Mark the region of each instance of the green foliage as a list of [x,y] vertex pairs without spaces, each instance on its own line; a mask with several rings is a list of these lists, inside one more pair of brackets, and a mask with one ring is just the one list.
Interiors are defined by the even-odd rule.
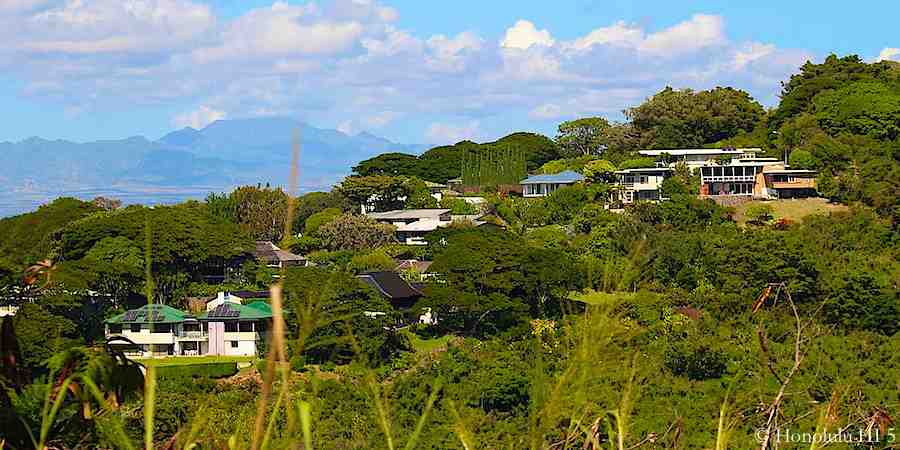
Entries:
[[394,235],[394,226],[387,224],[382,224],[368,217],[359,215],[344,214],[318,228],[318,235],[324,247],[331,250],[362,250],[382,246],[396,242]]
[[377,212],[397,209],[402,209],[403,205],[401,198],[409,196],[411,192],[405,178],[380,175],[373,176],[354,176],[345,178],[337,188],[341,194],[357,205],[367,205],[371,203]]
[[893,140],[900,137],[900,79],[892,85],[874,81],[858,81],[834,90],[824,91],[814,97],[813,104],[816,119],[821,127],[831,135],[846,133],[869,136],[882,140]]
[[789,160],[789,166],[793,169],[812,169],[816,167],[817,163],[815,158],[810,151],[799,149],[790,153]]
[[12,320],[18,341],[18,345],[22,356],[21,365],[26,372],[39,373],[45,372],[45,364],[54,354],[77,344],[79,340],[75,323],[63,316],[55,314],[47,308],[31,303],[27,303],[21,306]]
[[333,220],[341,215],[341,210],[337,208],[327,208],[309,216],[304,223],[303,228],[303,234],[308,235],[315,236],[321,226]]
[[774,210],[771,205],[761,203],[757,204],[754,204],[748,207],[745,213],[748,222],[755,224],[764,224],[774,219]]
[[656,166],[656,159],[649,157],[640,157],[638,158],[634,158],[623,161],[619,164],[619,169],[623,170],[641,168],[651,168]]
[[452,215],[473,215],[479,213],[479,208],[477,205],[468,203],[464,199],[455,197],[443,197],[440,202],[440,207],[443,208],[450,209]]
[[383,250],[376,250],[366,253],[356,254],[351,259],[348,265],[348,270],[355,273],[359,273],[373,271],[385,271],[394,269],[397,265],[396,261]]
[[436,208],[438,205],[437,199],[431,194],[431,190],[423,180],[413,177],[405,179],[405,188],[408,193],[404,206],[405,209],[427,209]]
[[23,269],[28,265],[51,255],[51,246],[50,235],[54,232],[63,227],[100,211],[100,209],[89,202],[85,202],[72,198],[59,198],[49,204],[41,206],[37,211],[16,216],[0,219],[0,253],[10,263]]
[[233,215],[235,221],[245,233],[249,234],[253,239],[277,242],[283,237],[287,212],[288,195],[280,188],[275,188],[255,186],[242,186],[230,193],[229,200],[233,205],[234,210]]
[[419,160],[417,156],[403,153],[385,153],[361,162],[352,169],[356,175],[365,177],[372,176],[414,176],[421,177]]
[[526,176],[527,168],[524,150],[506,146],[498,146],[486,151],[482,151],[472,154],[466,154],[463,159],[461,177],[464,186],[495,186],[516,184]]
[[235,362],[221,362],[219,363],[185,364],[186,365],[169,365],[157,367],[156,372],[160,381],[165,380],[177,381],[181,383],[191,383],[194,378],[208,378],[212,379],[225,378],[232,376],[238,372],[237,365]]
[[554,174],[569,170],[581,173],[583,173],[587,164],[597,159],[597,157],[592,155],[588,155],[569,158],[559,159],[547,162],[538,169],[538,172],[542,174]]
[[295,199],[295,214],[293,224],[295,233],[302,232],[305,221],[314,214],[329,208],[335,208],[345,212],[355,211],[358,210],[358,205],[354,205],[341,194],[339,190],[333,190],[329,192],[311,192],[300,196]]
[[587,179],[593,182],[603,182],[608,183],[613,181],[615,176],[614,172],[618,169],[611,162],[604,160],[595,160],[586,164],[584,168],[583,173]]
[[639,106],[626,110],[626,116],[639,134],[642,147],[654,149],[681,148],[697,148],[733,137],[739,133],[753,131],[764,116],[764,108],[746,92],[731,88],[718,87],[712,90],[695,92],[689,89],[677,90],[668,87]]
[[606,146],[605,131],[610,128],[610,124],[606,119],[599,117],[590,117],[564,122],[559,126],[556,140],[564,155],[579,156],[598,155],[602,153]]
[[586,189],[582,185],[564,186],[552,192],[545,197],[544,206],[547,223],[558,224],[566,224],[573,220],[577,213],[591,200]]

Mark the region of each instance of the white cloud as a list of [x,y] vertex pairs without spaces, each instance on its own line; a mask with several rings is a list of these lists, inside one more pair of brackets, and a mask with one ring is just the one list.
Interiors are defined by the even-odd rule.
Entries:
[[893,48],[889,47],[883,49],[878,56],[877,61],[892,60],[896,61],[900,61],[900,48]]
[[196,110],[176,116],[173,120],[173,124],[180,128],[189,127],[200,130],[215,121],[226,118],[226,113],[222,111],[211,108],[207,106],[203,105]]
[[695,50],[725,43],[724,22],[720,16],[701,14],[696,14],[689,20],[678,24],[670,28],[649,35],[640,45],[641,50],[658,54],[671,55]]
[[525,20],[518,20],[514,26],[506,30],[505,36],[500,45],[505,48],[520,49],[527,49],[533,45],[548,46],[552,46],[555,42],[548,30],[538,30],[532,22]]
[[529,117],[536,120],[541,120],[556,119],[563,116],[565,114],[562,108],[558,105],[550,103],[546,103],[534,108],[529,113]]
[[750,43],[735,51],[733,60],[735,69],[742,69],[752,62],[769,55],[776,51],[776,46],[771,44]]
[[[483,137],[485,128],[494,133],[501,125],[519,129],[525,120],[541,122],[587,114],[621,118],[621,111],[667,86],[701,89],[728,84],[746,90],[770,106],[776,101],[779,84],[814,54],[763,43],[729,41],[722,17],[698,14],[668,28],[656,29],[622,21],[607,23],[567,40],[555,40],[550,31],[520,19],[498,39],[488,40],[474,31],[419,37],[422,30],[403,29],[397,22],[399,12],[374,0],[324,0],[294,4],[279,2],[230,18],[217,17],[199,0],[50,0],[47,4],[33,0],[15,0],[16,12],[0,14],[0,38],[13,44],[0,47],[0,71],[24,82],[23,94],[89,113],[106,107],[176,105],[196,101],[172,121],[180,125],[201,127],[218,118],[263,115],[285,115],[312,119],[319,124],[338,124],[346,131],[397,130],[400,116],[427,129],[424,137],[436,144]],[[882,56],[898,58],[886,48]],[[0,0],[6,9],[12,0]]]
[[454,144],[464,140],[480,140],[484,137],[480,128],[481,126],[479,121],[471,121],[464,124],[432,123],[428,128],[424,136],[428,142],[437,145],[441,145]]
[[622,20],[610,26],[596,29],[584,36],[566,44],[567,46],[576,50],[585,50],[595,45],[615,45],[631,47],[638,47],[644,38],[644,34],[643,30],[636,26],[627,24]]

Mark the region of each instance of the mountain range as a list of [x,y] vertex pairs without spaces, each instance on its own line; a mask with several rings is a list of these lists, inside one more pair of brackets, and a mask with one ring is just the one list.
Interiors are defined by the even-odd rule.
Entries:
[[427,147],[420,145],[398,144],[368,133],[351,135],[335,130],[318,128],[288,118],[255,118],[217,121],[201,129],[186,128],[172,132],[155,141],[141,137],[80,143],[62,140],[48,140],[34,137],[16,143],[0,142],[0,154],[5,159],[0,176],[0,217],[28,211],[59,196],[71,196],[88,199],[101,195],[120,199],[125,203],[157,204],[204,198],[209,192],[225,192],[244,184],[268,184],[285,187],[289,179],[293,136],[298,133],[301,144],[299,186],[301,191],[326,190],[350,172],[350,168],[359,161],[387,151],[419,153]]

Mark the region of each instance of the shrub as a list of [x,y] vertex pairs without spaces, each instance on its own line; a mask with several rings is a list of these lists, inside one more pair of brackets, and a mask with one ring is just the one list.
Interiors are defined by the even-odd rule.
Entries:
[[686,377],[692,380],[703,380],[721,377],[726,372],[727,360],[725,354],[706,345],[692,345],[686,342],[682,342],[671,346],[666,352],[664,361],[666,366],[673,374]]
[[210,378],[217,379],[232,376],[238,372],[237,365],[235,362],[222,362],[220,363],[211,363],[183,365],[163,366],[157,367],[157,374],[160,379]]
[[763,224],[771,221],[774,217],[774,211],[771,205],[767,204],[753,204],[748,207],[745,214],[748,222],[755,224]]

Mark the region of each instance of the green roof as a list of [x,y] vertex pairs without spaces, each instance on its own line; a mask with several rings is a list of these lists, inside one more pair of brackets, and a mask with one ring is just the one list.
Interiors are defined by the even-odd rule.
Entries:
[[106,320],[106,323],[179,323],[188,318],[194,318],[191,314],[163,304],[149,304],[136,309],[130,310]]
[[212,321],[223,320],[260,320],[272,318],[272,314],[271,309],[267,303],[263,302],[255,302],[249,305],[226,302],[209,311],[202,313],[199,317],[200,320]]

